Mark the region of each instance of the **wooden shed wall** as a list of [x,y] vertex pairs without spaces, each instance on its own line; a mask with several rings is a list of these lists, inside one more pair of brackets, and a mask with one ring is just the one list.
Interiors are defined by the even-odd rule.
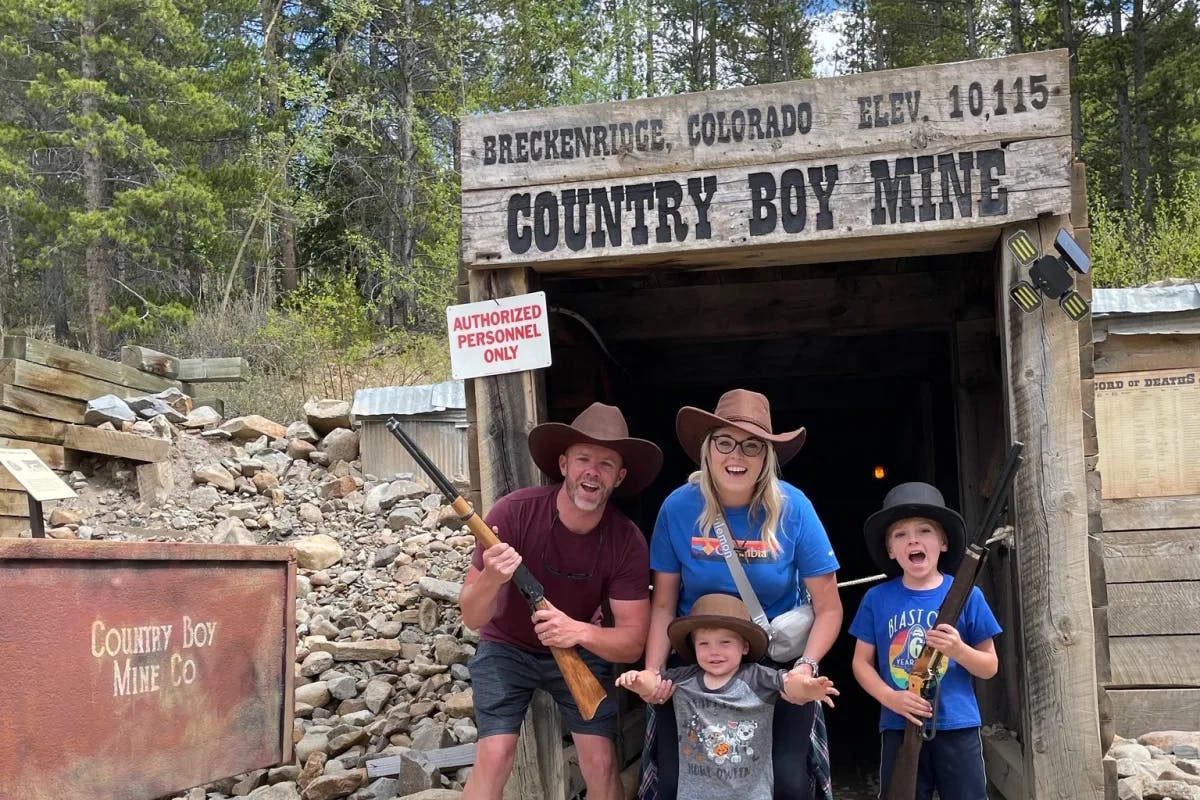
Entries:
[[[1104,499],[1101,504],[1103,565],[1108,603],[1108,674],[1105,682],[1116,734],[1127,737],[1162,729],[1192,730],[1200,726],[1200,584],[1200,496],[1183,496]],[[1200,372],[1200,336],[1147,336],[1110,336],[1095,345],[1096,381],[1117,373],[1195,366]],[[1139,425],[1136,419],[1107,420],[1108,424]]]

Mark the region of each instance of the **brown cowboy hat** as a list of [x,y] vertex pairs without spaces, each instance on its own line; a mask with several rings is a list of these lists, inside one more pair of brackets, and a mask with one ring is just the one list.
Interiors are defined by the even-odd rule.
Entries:
[[775,434],[772,428],[769,402],[763,394],[743,389],[735,389],[723,393],[713,413],[689,406],[681,408],[677,415],[676,425],[677,437],[688,456],[698,464],[701,459],[701,447],[705,437],[711,430],[722,427],[731,426],[771,443],[781,465],[791,459],[802,447],[806,438],[806,429],[802,427],[787,433]]
[[910,518],[932,519],[940,524],[946,534],[947,550],[939,557],[938,570],[944,573],[955,573],[964,555],[966,537],[964,521],[960,514],[946,506],[943,496],[937,488],[927,483],[919,482],[901,483],[892,488],[885,497],[881,509],[870,516],[864,524],[864,535],[867,549],[879,568],[891,578],[897,576],[903,572],[898,562],[888,556],[885,539],[889,526],[900,520]]
[[555,480],[562,480],[559,458],[569,446],[583,443],[597,445],[612,449],[620,454],[627,475],[613,493],[625,495],[635,494],[650,484],[661,470],[663,455],[658,446],[647,440],[629,437],[628,427],[620,410],[614,406],[595,402],[577,416],[570,425],[554,422],[543,423],[533,428],[528,435],[528,447],[535,464],[548,476]]
[[744,603],[740,598],[720,593],[711,593],[697,598],[687,616],[679,617],[672,621],[668,627],[668,637],[674,649],[687,663],[695,663],[696,657],[690,634],[697,628],[709,629],[720,628],[731,630],[745,638],[749,644],[748,661],[757,662],[765,654],[769,640],[763,629],[753,622]]

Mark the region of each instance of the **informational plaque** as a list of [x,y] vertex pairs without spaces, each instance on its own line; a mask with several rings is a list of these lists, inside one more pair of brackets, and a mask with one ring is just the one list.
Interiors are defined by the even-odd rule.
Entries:
[[30,449],[18,449],[0,448],[0,463],[36,501],[42,502],[77,497],[76,493]]
[[1199,368],[1179,369],[1097,375],[1095,381],[1096,419],[1099,441],[1099,462],[1104,498],[1135,498],[1200,494],[1200,421],[1200,387],[1197,383]]
[[295,632],[294,552],[291,547],[139,542],[58,541],[43,539],[0,539],[0,661],[5,670],[4,708],[0,715],[0,800],[149,800],[222,778],[291,761]]

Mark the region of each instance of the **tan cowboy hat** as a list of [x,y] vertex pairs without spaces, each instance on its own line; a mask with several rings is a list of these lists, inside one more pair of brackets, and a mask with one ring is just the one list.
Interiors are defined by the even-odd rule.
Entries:
[[698,464],[701,459],[701,449],[705,436],[713,429],[728,426],[732,426],[771,443],[781,465],[791,459],[802,447],[806,438],[806,429],[802,427],[787,433],[773,434],[769,402],[763,394],[742,389],[735,389],[726,392],[721,397],[714,412],[710,413],[701,409],[689,406],[681,408],[677,415],[676,426],[677,436],[681,445],[689,457]]
[[753,622],[744,603],[740,598],[720,593],[711,593],[697,598],[687,616],[679,617],[672,621],[668,627],[668,637],[674,649],[687,663],[695,663],[696,657],[690,634],[697,628],[709,629],[720,628],[731,630],[745,638],[749,644],[747,659],[751,662],[757,662],[765,654],[769,640],[763,629]]
[[636,494],[652,482],[662,468],[663,454],[658,446],[647,440],[629,437],[628,427],[620,410],[614,406],[595,402],[577,416],[570,425],[554,422],[543,423],[533,428],[528,435],[528,445],[531,456],[543,473],[555,480],[563,479],[558,460],[570,445],[585,443],[607,447],[620,454],[627,475],[613,493],[624,495]]

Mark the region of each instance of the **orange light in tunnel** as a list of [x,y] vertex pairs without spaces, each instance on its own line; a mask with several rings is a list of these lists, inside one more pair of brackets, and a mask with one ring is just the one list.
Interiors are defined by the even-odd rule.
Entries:
[[881,465],[876,465],[873,470],[873,477],[877,480],[883,480],[886,476],[886,472],[885,468]]

